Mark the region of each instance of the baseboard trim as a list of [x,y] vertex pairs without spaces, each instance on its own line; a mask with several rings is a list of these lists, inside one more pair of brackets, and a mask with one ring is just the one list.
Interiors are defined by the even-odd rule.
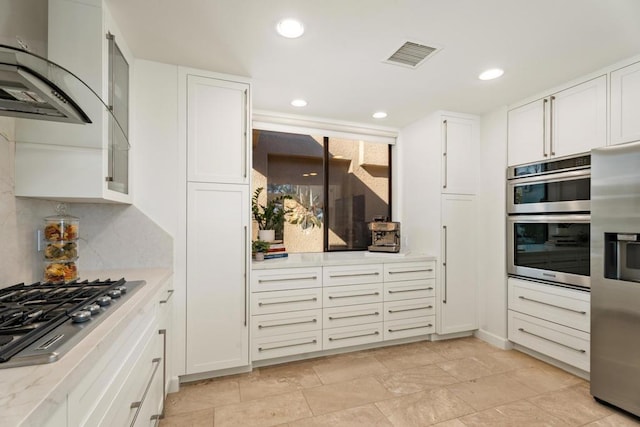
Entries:
[[513,344],[507,338],[496,335],[485,330],[479,329],[474,332],[474,336],[490,344],[503,350],[509,350],[513,349]]

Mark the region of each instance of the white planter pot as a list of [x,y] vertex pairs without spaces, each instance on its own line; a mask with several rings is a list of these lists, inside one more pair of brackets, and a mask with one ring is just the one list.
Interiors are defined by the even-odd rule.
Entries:
[[275,240],[275,230],[259,230],[258,233],[258,239],[264,241],[271,242]]
[[264,261],[264,253],[262,252],[258,252],[256,253],[255,254],[255,260],[258,261]]

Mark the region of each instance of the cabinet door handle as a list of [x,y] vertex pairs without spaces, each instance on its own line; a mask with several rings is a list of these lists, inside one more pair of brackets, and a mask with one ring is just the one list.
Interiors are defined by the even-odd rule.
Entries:
[[588,313],[585,311],[572,309],[570,308],[557,305],[534,299],[528,298],[524,296],[520,296],[517,298],[527,301],[534,302],[540,304],[557,308],[576,313],[584,315]]
[[166,361],[167,337],[167,333],[166,329],[161,329],[157,332],[163,336],[163,355],[162,359],[163,363],[163,377],[162,382],[163,380],[162,387],[163,391],[162,400],[163,405],[162,406],[162,412],[158,415],[159,419],[164,418],[165,412],[165,407],[164,405],[166,393]]
[[391,275],[395,274],[414,273],[427,272],[431,272],[434,270],[430,268],[427,269],[408,270],[400,271],[389,271],[388,274]]
[[154,427],[158,425],[161,419],[165,417],[161,414],[155,414],[150,417],[150,421],[155,421],[154,426]]
[[368,276],[377,276],[381,273],[377,272],[371,272],[369,273],[357,273],[337,274],[331,275],[328,277],[333,278],[349,277]]
[[548,101],[547,97],[543,101],[542,111],[543,113],[543,136],[542,140],[543,148],[543,155],[544,157],[548,157],[548,155],[546,149],[546,131],[547,127],[546,122],[546,105]]
[[260,347],[258,349],[259,352],[278,349],[305,345],[312,344],[316,344],[318,340],[314,339],[311,341],[293,344],[271,347],[266,348]]
[[247,243],[248,237],[248,226],[244,225],[244,261],[243,259],[244,266],[244,326],[247,327],[248,317],[247,309],[248,303],[248,277],[247,267],[248,261],[247,257],[248,251]]
[[336,338],[330,337],[327,339],[330,341],[336,341],[354,338],[364,337],[371,336],[379,335],[379,331],[375,331],[371,333],[369,333],[356,335],[345,337],[340,337]]
[[447,303],[447,226],[443,226],[444,247],[443,256],[443,286],[444,290],[443,294],[444,294],[442,302],[445,304]]
[[389,295],[390,294],[399,293],[411,292],[424,291],[429,291],[433,290],[433,287],[429,287],[425,288],[420,288],[401,290],[388,290]]
[[166,299],[164,300],[160,300],[159,302],[160,304],[164,304],[168,302],[170,300],[173,295],[175,291],[172,289],[168,290],[167,291],[168,295]]
[[550,155],[555,155],[554,147],[554,143],[553,120],[553,111],[555,96],[551,96],[550,99],[550,113],[549,117],[550,125],[549,139]]
[[378,296],[379,294],[379,292],[372,292],[374,293],[361,294],[349,295],[329,296],[328,297],[329,300],[335,299],[348,298],[360,297],[371,296]]
[[444,134],[444,139],[443,162],[443,183],[442,188],[445,189],[447,188],[447,166],[448,161],[447,157],[448,145],[448,125],[447,120],[443,120]]
[[329,316],[328,319],[331,320],[337,320],[351,318],[363,317],[374,316],[378,316],[380,312],[375,312],[371,313],[361,314],[342,316],[337,317]]
[[550,342],[561,346],[577,352],[582,354],[586,353],[586,350],[573,347],[557,341],[548,338],[528,331],[523,328],[518,328],[519,331],[524,333]]
[[428,324],[424,326],[419,326],[403,328],[395,329],[388,329],[388,332],[392,333],[394,332],[398,332],[408,330],[421,329],[425,328],[429,328],[433,326],[430,322],[429,324]]
[[406,309],[394,310],[388,310],[388,313],[392,314],[395,313],[411,311],[414,311],[427,309],[431,309],[434,307],[431,305],[427,305],[429,306],[425,306],[419,307]]
[[283,281],[304,280],[316,280],[317,276],[313,275],[315,276],[301,277],[286,278],[276,279],[259,279],[258,282],[259,283],[278,282]]
[[152,374],[147,384],[142,397],[141,400],[131,403],[130,409],[136,409],[133,419],[130,426],[134,426],[142,406],[143,405],[149,390],[152,384],[162,358],[154,358],[151,363],[155,364]]
[[317,300],[316,296],[312,298],[305,299],[274,302],[259,302],[258,305],[260,307],[268,305],[287,304],[291,303],[306,302],[313,302],[317,301]]
[[315,318],[311,320],[294,322],[278,324],[270,325],[258,325],[258,329],[264,329],[268,328],[277,327],[287,326],[304,324],[313,323],[317,323],[317,318],[316,320]]

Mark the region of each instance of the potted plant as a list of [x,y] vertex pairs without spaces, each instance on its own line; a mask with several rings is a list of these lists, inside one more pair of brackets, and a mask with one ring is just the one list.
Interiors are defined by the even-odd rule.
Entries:
[[252,252],[256,261],[260,261],[264,260],[264,255],[268,250],[270,246],[269,242],[258,239],[252,242]]
[[288,195],[281,195],[276,197],[269,201],[264,205],[259,204],[258,200],[260,195],[264,188],[259,186],[254,192],[252,199],[252,215],[257,224],[259,229],[258,238],[264,241],[271,241],[275,240],[275,231],[282,229],[286,215],[292,212],[292,211],[284,207],[284,200],[293,198]]

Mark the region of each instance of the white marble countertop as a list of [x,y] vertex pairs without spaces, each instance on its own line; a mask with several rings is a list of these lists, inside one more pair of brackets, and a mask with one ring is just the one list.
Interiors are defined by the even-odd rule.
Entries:
[[66,404],[66,396],[78,383],[99,358],[104,347],[109,345],[113,340],[127,325],[139,309],[143,307],[166,280],[173,274],[170,269],[132,269],[130,270],[83,271],[83,277],[104,280],[108,278],[115,280],[123,277],[127,280],[146,280],[146,284],[119,307],[117,316],[111,315],[103,321],[81,341],[54,363],[23,367],[0,369],[0,426],[42,426],[60,405]]
[[252,270],[305,267],[345,265],[368,264],[411,262],[418,261],[435,261],[436,257],[418,253],[403,252],[397,253],[391,253],[360,251],[351,251],[347,252],[304,253],[291,253],[285,258],[279,258],[260,261],[252,261]]

